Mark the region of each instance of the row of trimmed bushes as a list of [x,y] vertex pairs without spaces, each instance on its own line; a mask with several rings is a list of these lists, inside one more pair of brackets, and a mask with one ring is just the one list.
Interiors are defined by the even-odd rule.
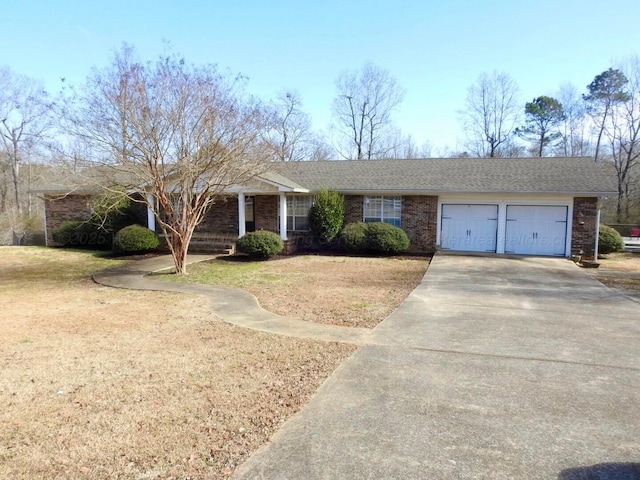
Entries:
[[[333,244],[338,249],[344,250],[352,253],[393,255],[406,251],[410,245],[410,241],[407,235],[402,229],[383,222],[366,223],[362,222],[349,223],[344,227]],[[281,253],[284,247],[283,242],[279,235],[268,231],[250,232],[238,240],[237,244],[238,250],[255,258],[264,258]],[[624,243],[619,233],[612,228],[601,224],[599,236],[599,254],[606,254],[624,250]]]
[[86,248],[105,250],[111,249],[117,253],[141,253],[155,250],[160,244],[158,235],[148,228],[135,224],[124,227],[113,234],[104,229],[100,226],[90,221],[69,220],[64,222],[52,232],[53,240],[65,247]]
[[[107,249],[111,248],[118,253],[133,253],[153,251],[161,244],[156,233],[144,227],[135,224],[122,228],[111,239],[111,234],[92,223],[73,220],[64,222],[53,231],[53,241],[67,247]],[[366,223],[357,222],[348,224],[343,228],[333,246],[352,253],[386,255],[397,254],[406,251],[411,243],[408,236],[402,229],[383,222]],[[279,235],[269,231],[249,232],[237,241],[238,250],[255,258],[264,258],[281,253],[285,246]],[[600,225],[599,254],[606,254],[624,250],[624,243],[619,233],[611,227]]]
[[[387,223],[379,222],[366,223],[361,222],[347,224],[331,244],[336,249],[359,254],[390,255],[401,253],[409,249],[410,241],[406,233],[400,228]],[[249,232],[239,239],[236,245],[240,252],[247,254],[251,257],[264,259],[282,252],[285,245],[278,234],[268,231]]]

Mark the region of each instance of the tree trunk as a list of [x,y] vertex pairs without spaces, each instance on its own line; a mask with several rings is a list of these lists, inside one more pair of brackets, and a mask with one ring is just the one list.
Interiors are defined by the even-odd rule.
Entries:
[[172,234],[169,244],[174,263],[175,271],[176,274],[183,274],[187,273],[187,258],[188,244],[184,242],[182,235]]
[[174,261],[175,273],[178,274],[187,274],[187,256],[190,243],[195,227],[191,228],[187,228],[187,231],[178,234],[172,233],[170,237],[169,244],[170,250]]
[[14,198],[16,210],[17,214],[20,215],[22,210],[20,205],[19,184],[19,166],[17,158],[14,152],[14,156],[11,161],[12,165],[12,171],[14,190]]
[[616,218],[617,222],[622,222],[626,220],[623,217],[623,203],[624,193],[623,186],[621,182],[619,182],[618,187],[618,191],[616,207]]

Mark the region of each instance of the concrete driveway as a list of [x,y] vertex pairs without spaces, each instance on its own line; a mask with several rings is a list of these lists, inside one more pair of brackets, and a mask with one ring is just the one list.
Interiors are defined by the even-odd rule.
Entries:
[[640,478],[640,304],[606,287],[565,259],[437,255],[422,283],[397,310],[374,330],[371,343],[362,347],[327,380],[305,408],[285,424],[270,442],[238,469],[234,478],[299,479],[352,479],[373,478],[416,479],[589,479],[624,480]]

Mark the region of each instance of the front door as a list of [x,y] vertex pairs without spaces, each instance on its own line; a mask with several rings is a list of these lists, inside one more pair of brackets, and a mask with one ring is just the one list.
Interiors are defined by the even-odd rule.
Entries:
[[245,196],[245,228],[246,232],[255,232],[255,198],[252,196]]

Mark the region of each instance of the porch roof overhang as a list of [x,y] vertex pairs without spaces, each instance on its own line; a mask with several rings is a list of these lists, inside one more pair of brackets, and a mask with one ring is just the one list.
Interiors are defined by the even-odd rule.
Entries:
[[268,171],[257,176],[245,184],[236,186],[229,188],[230,193],[260,194],[287,193],[310,193],[309,189],[302,186],[286,177],[275,172]]

